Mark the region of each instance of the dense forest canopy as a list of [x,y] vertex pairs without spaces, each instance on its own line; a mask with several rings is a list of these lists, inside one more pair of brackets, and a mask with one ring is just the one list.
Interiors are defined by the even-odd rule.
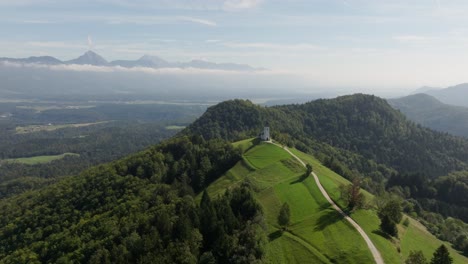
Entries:
[[262,211],[252,195],[248,182],[212,200],[208,195],[204,193],[200,207],[194,200],[193,193],[200,190],[240,159],[240,152],[224,141],[218,140],[206,141],[199,137],[184,137],[172,140],[121,160],[93,168],[77,176],[65,178],[60,182],[37,191],[30,192],[0,201],[0,258],[6,263],[26,262],[33,263],[69,263],[70,261],[84,263],[152,263],[156,258],[162,263],[213,263],[213,261],[239,263],[254,263],[263,257],[264,233]]

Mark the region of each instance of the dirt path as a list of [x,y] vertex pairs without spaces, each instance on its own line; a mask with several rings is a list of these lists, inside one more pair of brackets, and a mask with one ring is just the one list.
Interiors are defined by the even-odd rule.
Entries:
[[[312,174],[318,187],[323,195],[336,211],[337,211],[357,230],[363,238],[372,254],[376,264],[384,264],[382,256],[373,243],[362,228],[340,208],[336,204],[330,197],[326,191],[321,184],[317,175],[313,171]],[[298,161],[305,167],[306,165],[302,160],[290,151],[287,147],[283,147],[277,144],[270,142],[273,144],[284,149],[286,151]]]

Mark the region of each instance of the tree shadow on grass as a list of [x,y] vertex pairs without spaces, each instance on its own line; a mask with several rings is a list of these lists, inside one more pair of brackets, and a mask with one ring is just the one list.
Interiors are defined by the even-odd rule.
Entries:
[[332,225],[337,222],[342,220],[344,218],[340,213],[335,210],[329,209],[331,210],[329,210],[319,217],[315,226],[315,231],[320,231],[324,230],[327,226]]
[[385,238],[386,239],[391,239],[391,236],[390,236],[382,231],[380,230],[374,230],[371,232]]
[[291,182],[290,181],[290,185],[292,185],[298,183],[302,183],[304,180],[308,178],[308,175],[304,174],[302,175],[298,178],[295,180]]
[[324,202],[320,204],[319,209],[320,211],[327,210],[334,210],[331,204],[327,202]]
[[261,141],[259,138],[255,138],[251,140],[252,144],[252,145],[245,150],[244,149],[244,153],[246,153],[253,148],[258,145]]
[[277,239],[282,236],[283,232],[282,230],[279,230],[275,231],[271,233],[268,235],[269,241],[273,241]]

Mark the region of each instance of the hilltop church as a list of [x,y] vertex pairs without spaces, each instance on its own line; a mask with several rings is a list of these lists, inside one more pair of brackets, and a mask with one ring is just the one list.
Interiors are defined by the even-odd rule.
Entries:
[[271,141],[270,132],[270,131],[269,127],[264,127],[263,131],[259,134],[259,138],[263,141]]

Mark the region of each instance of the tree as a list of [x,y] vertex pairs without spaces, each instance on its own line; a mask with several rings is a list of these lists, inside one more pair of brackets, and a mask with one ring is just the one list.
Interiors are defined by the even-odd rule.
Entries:
[[349,209],[354,210],[352,209],[362,208],[365,202],[365,197],[361,191],[360,190],[361,180],[357,177],[355,177],[351,185],[342,185],[340,186],[341,198],[345,200]]
[[445,245],[441,245],[434,253],[432,258],[430,264],[449,264],[453,263],[453,260],[449,253],[447,248]]
[[395,222],[391,220],[389,216],[385,215],[383,215],[380,220],[381,220],[380,229],[387,234],[394,237],[398,236],[398,230]]
[[401,211],[402,211],[400,203],[397,199],[390,199],[384,206],[379,209],[378,214],[381,221],[380,227],[382,231],[392,236],[398,236],[398,230],[396,226],[401,220],[403,216]]
[[290,223],[290,209],[288,203],[285,202],[282,206],[279,213],[278,218],[278,224],[285,230]]
[[305,176],[307,177],[312,173],[313,169],[312,165],[308,164],[306,164],[306,172]]
[[427,260],[424,255],[422,251],[410,251],[410,253],[408,257],[405,262],[405,264],[426,264],[428,263]]

